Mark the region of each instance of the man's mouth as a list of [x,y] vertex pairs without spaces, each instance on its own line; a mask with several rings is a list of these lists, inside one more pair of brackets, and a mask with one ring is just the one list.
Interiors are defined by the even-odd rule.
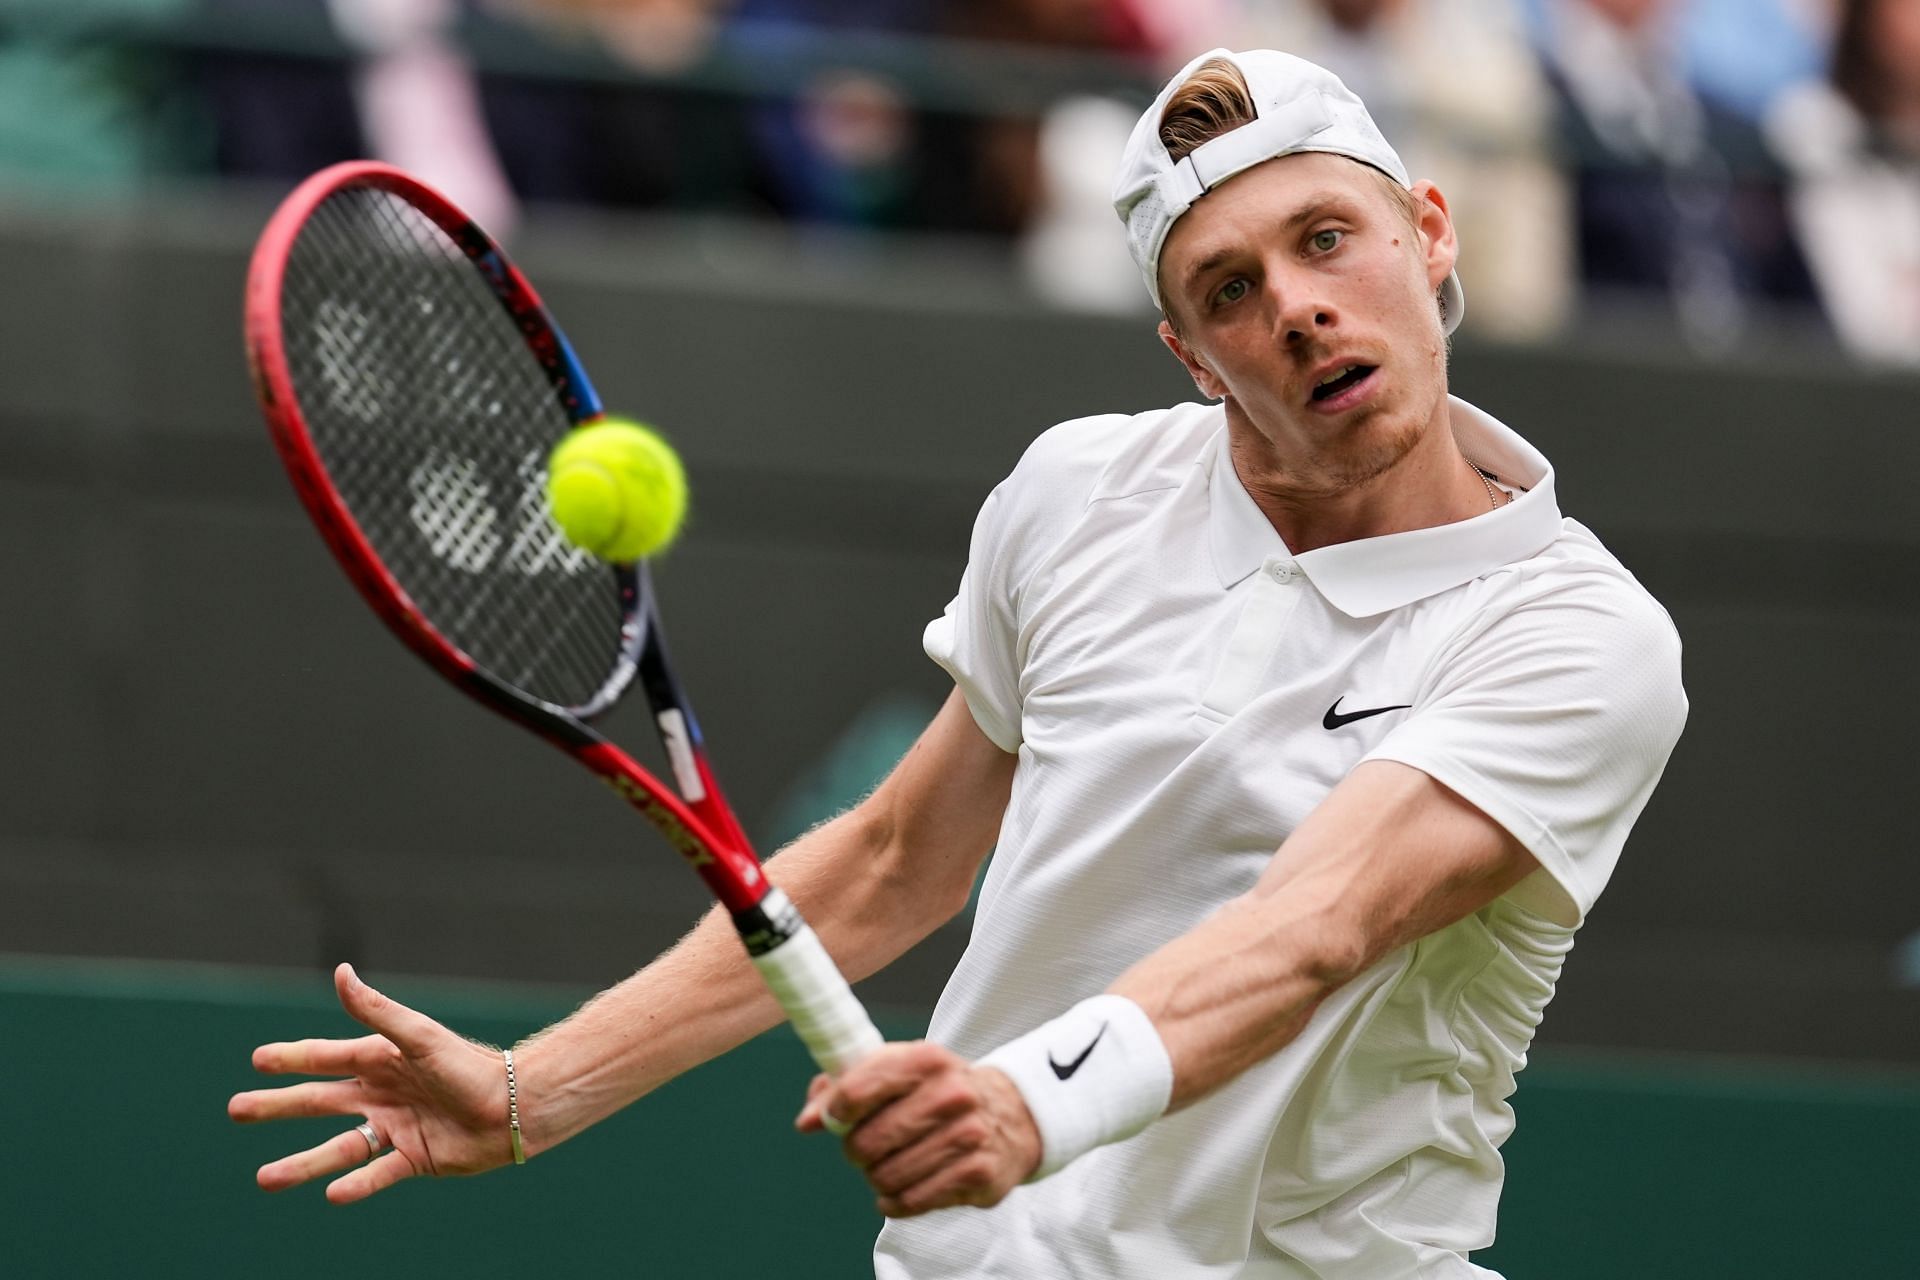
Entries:
[[1351,364],[1330,372],[1315,385],[1311,393],[1311,400],[1318,402],[1337,396],[1358,384],[1374,371],[1375,366],[1360,364]]

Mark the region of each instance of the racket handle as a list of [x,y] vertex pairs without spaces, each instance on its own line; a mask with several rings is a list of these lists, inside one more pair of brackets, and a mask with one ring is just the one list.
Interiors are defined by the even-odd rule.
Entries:
[[753,961],[822,1072],[836,1076],[885,1042],[816,934],[780,890],[771,889],[757,909],[775,928],[756,938],[743,929]]

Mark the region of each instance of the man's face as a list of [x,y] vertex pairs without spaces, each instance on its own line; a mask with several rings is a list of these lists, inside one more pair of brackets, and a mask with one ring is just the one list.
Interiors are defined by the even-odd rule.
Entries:
[[1630,31],[1635,30],[1660,16],[1668,6],[1668,0],[1587,0],[1588,7],[1621,29]]
[[1920,0],[1881,0],[1874,12],[1870,24],[1871,40],[1878,50],[1880,65],[1900,93],[1920,93]]
[[1423,182],[1417,228],[1380,174],[1355,161],[1326,153],[1300,153],[1265,162],[1220,185],[1174,223],[1161,253],[1160,280],[1168,318],[1161,336],[1186,365],[1203,394],[1225,397],[1230,416],[1241,418],[1270,446],[1271,458],[1304,493],[1336,493],[1360,485],[1395,464],[1441,415],[1446,389],[1446,343],[1434,295],[1454,264],[1454,239],[1443,198]]
[[1398,7],[1398,0],[1320,0],[1320,6],[1334,26],[1351,33],[1363,34],[1373,27],[1376,21]]

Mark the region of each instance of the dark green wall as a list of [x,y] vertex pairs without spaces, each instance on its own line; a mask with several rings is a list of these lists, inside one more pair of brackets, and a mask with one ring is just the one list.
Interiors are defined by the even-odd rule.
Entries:
[[[557,754],[444,689],[370,619],[297,510],[250,400],[237,333],[246,252],[271,199],[30,210],[0,206],[0,360],[0,670],[9,674],[0,731],[0,950],[280,964],[603,984],[650,958],[696,916],[703,894],[647,828]],[[1848,368],[1832,351],[1755,345],[1715,363],[1667,352],[1653,333],[1542,350],[1460,345],[1456,387],[1532,437],[1560,466],[1564,507],[1594,527],[1669,606],[1685,639],[1692,723],[1567,971],[1545,1042],[1920,1063],[1920,987],[1899,968],[1902,942],[1920,931],[1920,861],[1912,853],[1911,791],[1920,747],[1920,520],[1920,380]],[[918,638],[958,582],[972,511],[1033,435],[1058,417],[1163,404],[1188,393],[1146,319],[1063,316],[1025,299],[1004,260],[959,248],[750,235],[725,225],[546,219],[519,247],[615,407],[657,420],[683,445],[696,486],[693,525],[660,574],[670,632],[723,774],[756,832],[789,830],[945,692]],[[962,942],[957,927],[870,986],[882,1001],[924,1005]],[[650,730],[638,715],[614,721],[614,734],[644,748]]]
[[[875,1218],[865,1189],[828,1140],[799,1137],[789,1127],[811,1072],[797,1042],[782,1030],[694,1073],[533,1164],[463,1181],[405,1183],[360,1206],[332,1208],[313,1186],[268,1197],[251,1183],[257,1165],[340,1132],[346,1123],[320,1120],[241,1128],[224,1119],[225,1098],[260,1081],[247,1066],[252,1046],[268,1039],[355,1034],[323,980],[212,969],[13,960],[0,964],[0,1041],[6,1062],[6,1159],[0,1163],[0,1273],[14,1280],[60,1277],[327,1277],[362,1275],[722,1278],[762,1275],[829,1280],[865,1275]],[[1916,1203],[1912,1153],[1920,1144],[1920,1081],[1546,1054],[1522,1076],[1499,1243],[1482,1259],[1514,1280],[1792,1280],[1920,1275],[1920,1203]],[[389,989],[472,1035],[506,1042],[566,1012],[584,992],[418,982]],[[893,1017],[890,1032],[909,1033],[912,1019]]]
[[[475,1180],[411,1183],[349,1209],[327,1205],[316,1186],[268,1196],[252,1182],[257,1166],[351,1127],[323,1119],[244,1128],[224,1118],[227,1096],[268,1082],[248,1067],[251,1047],[266,1040],[364,1033],[333,1005],[329,985],[314,979],[0,963],[0,1038],[11,1060],[13,1122],[0,1184],[0,1274],[15,1280],[60,1277],[312,1277],[417,1275],[743,1277],[792,1256],[795,1278],[870,1275],[867,1257],[879,1217],[830,1142],[804,1141],[790,1126],[811,1071],[797,1039],[771,1035],[665,1089],[635,1108],[531,1164]],[[400,984],[393,993],[432,1010],[469,1035],[507,1043],[566,1013],[584,993]]]

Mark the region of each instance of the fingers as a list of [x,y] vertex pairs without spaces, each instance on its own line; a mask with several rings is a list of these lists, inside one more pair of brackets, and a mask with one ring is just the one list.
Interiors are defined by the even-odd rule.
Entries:
[[970,1068],[965,1074],[969,1105],[919,1141],[908,1145],[866,1171],[867,1180],[877,1193],[876,1207],[883,1215],[900,1218],[955,1205],[989,1207],[997,1204],[1032,1172],[1041,1157],[1040,1139],[1017,1089],[1003,1073],[991,1068]]
[[290,1042],[276,1042],[261,1046],[254,1051],[251,1062],[256,1070],[266,1074],[357,1075],[392,1054],[391,1042],[381,1035],[369,1035],[350,1040],[312,1039]]
[[356,1166],[368,1160],[371,1150],[368,1141],[358,1129],[350,1129],[310,1149],[262,1166],[257,1173],[258,1184],[265,1190],[278,1191]]
[[836,1096],[828,1096],[832,1112],[855,1129],[843,1142],[847,1155],[859,1168],[872,1168],[978,1106],[965,1060],[937,1046],[925,1043],[899,1046],[900,1052],[890,1061],[878,1063],[871,1074],[859,1068],[840,1079]]
[[358,1021],[384,1036],[405,1053],[412,1055],[426,1052],[444,1029],[432,1019],[382,994],[360,980],[351,965],[343,963],[335,971],[336,990],[343,1007]]
[[404,1154],[397,1150],[391,1150],[362,1167],[328,1185],[325,1194],[331,1204],[342,1205],[358,1202],[386,1188],[415,1175],[418,1171]]
[[[473,1157],[476,1143],[467,1100],[474,1091],[479,1071],[471,1056],[487,1057],[485,1050],[460,1039],[437,1022],[393,1000],[361,981],[349,965],[340,965],[333,976],[343,1009],[373,1032],[355,1039],[304,1040],[261,1045],[252,1056],[255,1068],[265,1073],[332,1075],[352,1078],[308,1081],[234,1094],[227,1106],[234,1121],[251,1122],[299,1117],[368,1115],[380,1142],[352,1128],[314,1147],[260,1167],[256,1181],[266,1190],[277,1191],[338,1174],[327,1188],[327,1198],[338,1205],[362,1200],[401,1180],[425,1172],[476,1172],[498,1161]],[[386,1127],[398,1117],[406,1124],[397,1150],[375,1150],[395,1137]],[[434,1143],[441,1143],[452,1163],[437,1160]]]
[[316,1081],[236,1094],[228,1102],[229,1117],[242,1124],[278,1119],[361,1114],[364,1104],[364,1093],[356,1081]]
[[1017,1178],[1010,1177],[1006,1165],[987,1151],[976,1151],[945,1166],[932,1176],[895,1195],[876,1196],[876,1210],[888,1217],[908,1217],[936,1209],[960,1205],[989,1207],[999,1203],[1017,1183]]
[[266,1044],[253,1051],[254,1069],[267,1074],[358,1075],[391,1059],[396,1048],[403,1053],[424,1053],[444,1029],[436,1022],[362,983],[349,964],[341,964],[335,971],[335,985],[342,1005],[350,1015],[377,1033],[352,1039],[310,1039]]
[[928,1077],[966,1065],[964,1060],[928,1041],[884,1046],[845,1072],[837,1081],[819,1077],[809,1089],[809,1098],[795,1122],[803,1132],[823,1127],[822,1121],[828,1110],[844,1128],[855,1128],[893,1102],[921,1087]]
[[[833,1081],[831,1077],[823,1073],[814,1077],[808,1086],[807,1101],[795,1120],[795,1128],[802,1132],[815,1132],[827,1126],[824,1104],[821,1100],[832,1087]],[[839,1123],[836,1115],[835,1124]]]
[[802,1132],[814,1132],[824,1130],[839,1138],[846,1135],[854,1126],[858,1119],[844,1118],[854,1110],[838,1090],[832,1077],[820,1075],[809,1085],[808,1100],[795,1120],[795,1127]]
[[864,1059],[836,1081],[816,1077],[796,1124],[804,1130],[820,1128],[828,1117],[837,1117],[852,1127],[841,1145],[877,1193],[876,1207],[887,1216],[908,1216],[952,1205],[992,1206],[1004,1198],[1039,1163],[1039,1138],[1016,1088],[998,1071],[978,1068],[940,1046],[924,1042],[887,1046]]
[[972,1113],[956,1119],[916,1142],[891,1154],[866,1170],[867,1182],[883,1197],[900,1197],[913,1188],[986,1145],[992,1129],[983,1115]]

